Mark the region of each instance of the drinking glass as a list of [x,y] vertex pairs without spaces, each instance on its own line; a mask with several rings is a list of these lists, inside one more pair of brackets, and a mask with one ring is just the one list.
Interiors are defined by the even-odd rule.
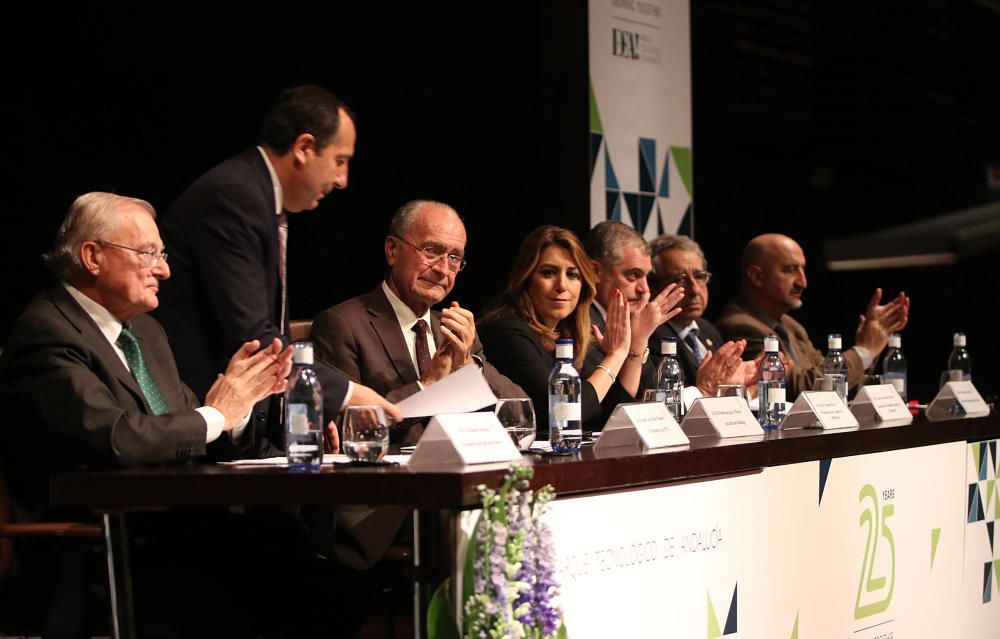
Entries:
[[343,451],[351,461],[377,463],[382,460],[389,446],[389,424],[382,406],[351,406],[346,408],[343,423],[342,445]]
[[862,386],[882,385],[881,375],[877,374],[865,374],[862,380]]
[[660,389],[652,388],[644,390],[643,398],[643,402],[665,402],[666,398],[666,391]]
[[717,389],[716,397],[721,397],[734,396],[742,398],[746,401],[746,389],[744,384],[720,384]]
[[498,400],[495,409],[495,415],[517,448],[522,451],[529,449],[536,436],[535,416],[532,403],[529,398],[510,398]]
[[[824,373],[823,376],[815,380],[813,390],[834,391],[840,396],[842,400],[846,400],[848,386],[846,375],[839,373]],[[882,381],[875,381],[874,384],[880,384]]]

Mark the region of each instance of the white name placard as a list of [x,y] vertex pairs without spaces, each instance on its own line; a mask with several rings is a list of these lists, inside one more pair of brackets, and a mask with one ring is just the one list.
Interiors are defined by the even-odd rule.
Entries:
[[728,397],[704,397],[695,401],[681,425],[687,436],[717,436],[721,438],[763,434],[763,430],[751,411],[746,401],[741,397],[732,396]]
[[458,414],[442,414],[434,417],[420,439],[409,461],[409,467],[434,466],[456,464],[473,464],[510,461],[520,461],[521,454],[492,411]]
[[927,408],[926,415],[929,420],[936,420],[955,419],[965,417],[981,417],[989,414],[989,408],[971,381],[950,381],[945,384]]
[[851,405],[851,411],[858,420],[867,421],[891,422],[899,425],[912,423],[913,417],[897,391],[894,384],[862,386]]
[[638,453],[660,448],[688,445],[690,441],[662,402],[620,404],[616,407],[603,429],[600,437],[595,444],[595,453],[606,451],[623,452],[623,449]]
[[826,430],[859,427],[858,421],[835,391],[809,391],[800,393],[788,414],[780,425],[780,429],[816,427]]

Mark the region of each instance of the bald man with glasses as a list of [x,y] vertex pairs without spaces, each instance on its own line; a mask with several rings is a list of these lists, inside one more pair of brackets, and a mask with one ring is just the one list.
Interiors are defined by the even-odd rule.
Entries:
[[[439,311],[431,309],[452,291],[458,273],[465,268],[466,231],[461,219],[452,207],[439,202],[420,200],[405,203],[392,217],[383,247],[388,267],[385,279],[370,292],[338,304],[320,313],[313,323],[311,335],[317,358],[343,372],[352,382],[364,384],[394,403],[417,392],[465,366],[478,366],[495,394],[501,397],[525,397],[524,391],[486,362],[482,346],[477,336],[474,315],[454,301]],[[398,508],[341,508],[338,512],[338,538],[332,550],[340,560],[355,568],[368,568],[378,561],[401,527],[408,511]],[[391,439],[406,444],[416,443],[423,431],[423,424],[408,419],[392,429]]]
[[[419,200],[404,204],[391,219],[384,247],[388,269],[386,278],[372,291],[339,304],[320,313],[314,321],[312,335],[318,358],[342,371],[352,380],[370,387],[391,401],[397,401],[439,381],[464,366],[478,365],[493,390],[500,397],[524,396],[523,391],[486,361],[476,331],[474,315],[454,301],[439,311],[431,310],[451,292],[458,274],[465,266],[466,231],[462,220],[452,207],[439,202]],[[414,441],[419,434],[411,429],[406,441]]]

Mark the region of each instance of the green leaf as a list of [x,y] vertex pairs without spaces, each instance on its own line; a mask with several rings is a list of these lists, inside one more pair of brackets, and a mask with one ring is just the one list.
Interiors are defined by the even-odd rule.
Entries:
[[428,605],[427,616],[427,631],[429,639],[459,639],[460,635],[454,615],[452,604],[449,597],[450,579],[445,579],[436,590]]
[[556,633],[556,639],[568,639],[568,632],[564,622],[559,624],[560,625]]
[[472,533],[467,546],[463,572],[463,581],[462,588],[463,602],[467,601],[474,593],[474,584],[473,580],[474,570],[475,555],[477,543],[477,532],[480,525],[485,525],[484,519],[484,512],[481,511],[472,529]]

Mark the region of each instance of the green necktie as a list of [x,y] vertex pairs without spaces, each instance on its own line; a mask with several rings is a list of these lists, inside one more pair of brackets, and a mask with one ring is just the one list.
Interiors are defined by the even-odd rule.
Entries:
[[160,391],[150,373],[143,358],[137,338],[129,329],[123,326],[121,333],[116,343],[123,351],[127,362],[135,379],[144,395],[153,414],[157,416],[167,414],[169,409]]

